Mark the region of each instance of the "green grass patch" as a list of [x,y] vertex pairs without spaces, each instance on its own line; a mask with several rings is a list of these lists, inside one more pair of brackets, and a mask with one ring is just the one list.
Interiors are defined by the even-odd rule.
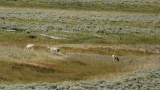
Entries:
[[68,38],[70,39],[65,41],[67,43],[85,43],[100,44],[160,44],[158,41],[160,40],[160,36],[159,35],[143,34],[99,34],[95,35],[96,34],[88,32],[84,33],[79,33],[75,34]]
[[[46,37],[42,37],[38,32],[35,32],[31,34],[27,34],[26,32],[9,32],[1,30],[0,33],[0,43],[4,45],[16,45],[20,46],[19,43],[24,46],[25,45],[28,43],[32,43],[40,45],[42,45],[47,44],[45,45],[52,44],[81,44],[85,43],[92,44],[125,44],[129,45],[144,44],[159,45],[160,43],[160,35],[142,34],[102,34],[86,32],[80,32],[72,34],[67,34],[66,36],[65,33],[61,31],[54,32],[50,32],[50,35],[63,36],[64,36],[65,34],[65,39],[62,39],[58,40]],[[37,37],[33,39],[28,36],[32,36],[31,35]]]
[[[12,45],[20,46],[24,46],[29,43],[33,43],[38,45],[47,44],[59,43],[58,41],[54,40],[54,42],[51,41],[53,41],[52,39],[44,38],[43,38],[37,33],[32,32],[32,34],[29,34],[26,32],[21,31],[23,32],[19,31],[21,32],[17,31],[19,32],[9,32],[2,30],[0,30],[0,44],[3,45],[10,45],[14,46]],[[35,38],[30,37],[30,36],[34,36]]]

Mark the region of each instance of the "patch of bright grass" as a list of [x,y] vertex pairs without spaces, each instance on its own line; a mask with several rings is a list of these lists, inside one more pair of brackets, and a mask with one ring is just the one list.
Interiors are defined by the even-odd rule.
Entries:
[[[58,40],[53,39],[49,38],[46,38],[39,35],[41,34],[35,33],[31,34],[36,36],[37,37],[33,39],[28,37],[30,34],[25,33],[27,32],[9,32],[1,30],[0,33],[0,43],[2,44],[6,44],[11,45],[9,44],[19,45],[20,42],[22,46],[23,45],[26,45],[28,43],[34,43],[39,45],[44,44],[48,45],[49,44],[81,44],[85,43],[92,44],[125,44],[129,45],[144,44],[150,44],[155,45],[153,44],[159,45],[160,43],[160,35],[156,35],[142,34],[98,34],[100,37],[95,36],[94,33],[85,32],[81,32],[66,36],[66,39]],[[56,36],[61,35],[59,36],[63,36],[63,33],[59,33],[61,32],[57,33],[56,32]],[[118,37],[120,38],[117,38]]]

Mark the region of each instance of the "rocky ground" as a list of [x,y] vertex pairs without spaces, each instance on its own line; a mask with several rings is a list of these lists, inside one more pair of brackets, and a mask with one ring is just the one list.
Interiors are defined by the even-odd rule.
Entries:
[[121,79],[116,79],[112,81],[101,80],[97,81],[89,82],[83,81],[75,83],[68,82],[52,83],[46,83],[38,84],[34,83],[30,84],[25,84],[7,85],[0,85],[0,90],[109,90],[107,89],[112,90],[159,90],[160,88],[160,67],[159,67],[155,69],[141,71],[137,71],[131,74],[124,77],[119,78]]

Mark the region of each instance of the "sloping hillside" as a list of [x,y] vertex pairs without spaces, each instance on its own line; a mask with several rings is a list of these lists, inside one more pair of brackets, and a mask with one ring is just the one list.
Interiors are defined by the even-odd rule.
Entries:
[[[160,79],[160,71],[159,67],[160,63],[160,0],[0,0],[0,85],[0,89],[43,89],[71,89],[75,90],[80,89],[94,89],[127,89],[159,89]],[[25,49],[27,44],[34,44],[33,49]],[[118,57],[120,61],[113,61],[111,56],[114,55]],[[59,48],[60,52],[51,50],[47,47]],[[79,81],[85,81],[83,82],[77,82]]]
[[4,85],[0,85],[0,89],[8,90],[12,89],[13,90],[26,90],[30,89],[39,90],[104,90],[109,89],[113,90],[117,89],[130,90],[159,90],[160,88],[160,67],[156,67],[156,68],[145,71],[138,71],[120,79],[114,81],[110,81],[102,80],[91,82],[82,81],[77,83],[66,82],[56,83],[50,83],[34,84],[30,84],[8,85],[10,86]]

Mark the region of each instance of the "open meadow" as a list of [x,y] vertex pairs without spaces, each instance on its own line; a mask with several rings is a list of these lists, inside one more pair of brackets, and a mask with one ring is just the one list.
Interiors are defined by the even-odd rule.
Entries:
[[[65,90],[105,90],[106,88],[111,89],[160,89],[158,85],[160,82],[160,19],[160,0],[31,0],[0,0],[0,85],[0,89],[4,89],[8,90],[13,89],[18,90],[29,89],[46,90],[50,89]],[[49,46],[60,48],[60,52],[50,52]],[[119,61],[112,61],[112,55],[118,55]],[[24,47],[28,44],[34,44],[33,49],[27,49]],[[151,83],[147,81],[153,79]]]

